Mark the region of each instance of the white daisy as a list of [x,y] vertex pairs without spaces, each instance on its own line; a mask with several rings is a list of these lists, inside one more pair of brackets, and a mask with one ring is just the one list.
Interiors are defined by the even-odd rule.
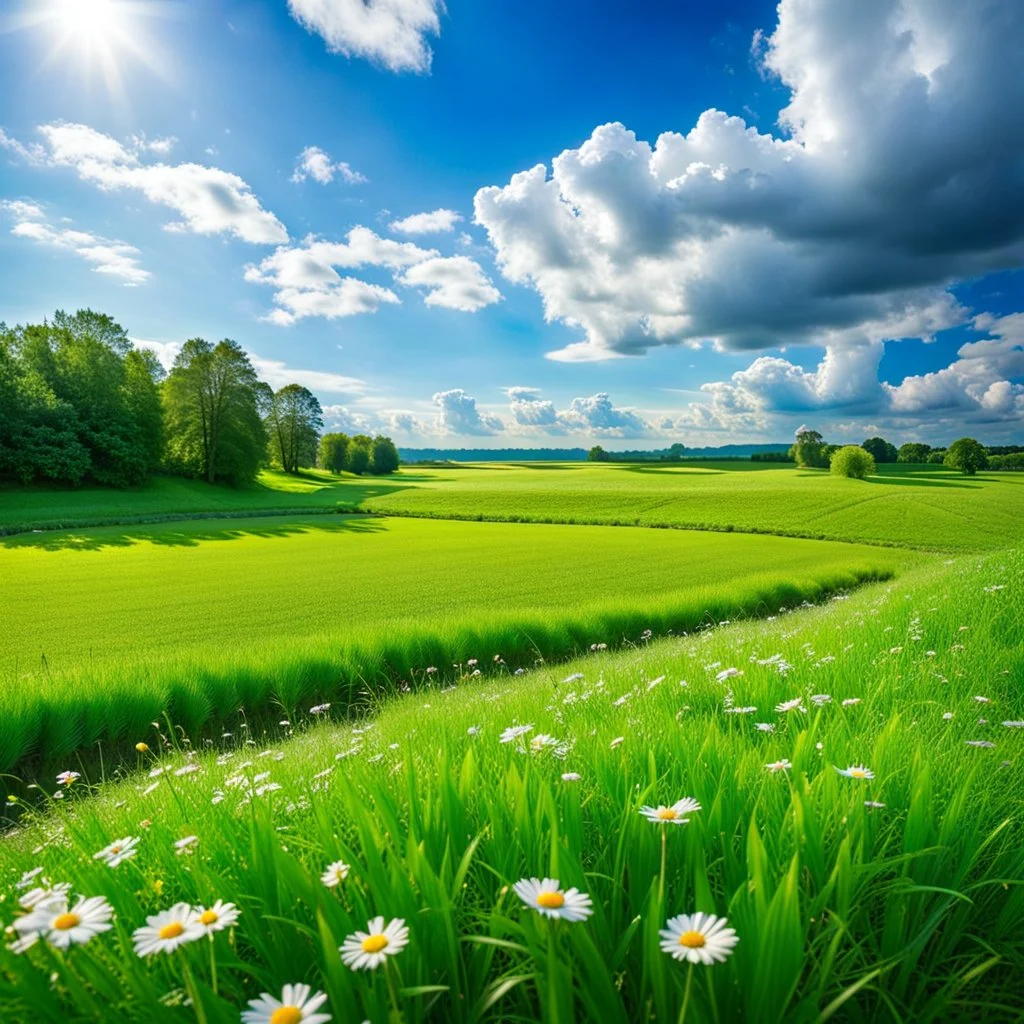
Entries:
[[764,732],[773,732],[775,728],[774,723],[760,723],[755,723],[755,727],[757,731]]
[[575,887],[562,891],[557,879],[546,878],[542,880],[532,877],[518,881],[513,887],[516,893],[525,904],[546,917],[574,922],[583,921],[593,913],[591,897],[587,894],[579,892]]
[[321,880],[324,885],[328,887],[336,887],[347,878],[350,868],[343,861],[339,860],[327,866],[321,876]]
[[145,957],[162,952],[171,953],[181,945],[202,938],[206,933],[204,926],[200,924],[195,910],[188,903],[178,903],[169,909],[148,917],[146,925],[135,930],[133,934],[133,940],[136,956]]
[[698,912],[692,915],[682,914],[668,920],[665,928],[658,933],[662,936],[661,949],[675,959],[693,964],[701,963],[708,965],[725,961],[739,940],[734,929],[727,927],[727,919]]
[[515,726],[507,728],[503,731],[500,737],[500,742],[503,744],[510,743],[534,729],[532,724],[527,725]]
[[836,771],[841,775],[848,778],[859,779],[874,779],[874,774],[872,770],[862,765],[855,765],[844,769],[840,769],[834,765]]
[[32,938],[28,945],[33,944],[36,939],[42,938],[55,947],[66,949],[72,944],[84,944],[100,933],[110,930],[113,909],[103,896],[87,898],[80,898],[71,910],[66,897],[56,897],[40,901],[31,912],[15,920],[13,927],[25,939]]
[[73,782],[81,777],[80,773],[72,771],[65,771],[55,776],[58,784],[68,787],[72,785]]
[[780,714],[786,713],[795,710],[805,711],[802,705],[802,698],[797,698],[780,703],[775,707],[775,711]]
[[561,775],[561,780],[565,782],[571,782],[580,781],[581,775],[575,772],[568,772]]
[[116,868],[120,863],[133,857],[137,852],[138,837],[128,837],[116,840],[103,849],[93,855],[94,859],[102,861],[112,868]]
[[853,706],[861,702],[861,698],[847,698],[842,701],[842,706],[846,707]]
[[241,912],[233,903],[226,903],[218,899],[212,907],[206,908],[200,906],[195,908],[196,922],[208,935],[234,926],[237,922]]
[[27,887],[43,872],[44,868],[40,866],[24,872],[19,882],[15,883],[15,889],[19,890]]
[[70,883],[58,883],[48,887],[35,887],[22,895],[18,899],[19,904],[26,910],[31,910],[45,902],[51,902],[57,900],[67,900],[71,887]]
[[774,773],[781,771],[788,771],[792,766],[791,762],[787,759],[781,759],[774,762],[766,764],[765,767],[769,772]]
[[242,1012],[241,1017],[242,1024],[326,1024],[332,1019],[330,1014],[315,1012],[327,1001],[327,995],[321,992],[312,993],[310,986],[304,984],[288,985],[283,987],[280,1001],[268,993],[262,993],[260,998],[248,1001],[250,1009]]
[[661,805],[654,807],[645,805],[640,808],[640,813],[650,821],[655,823],[680,825],[688,823],[687,814],[701,810],[701,806],[698,801],[691,797],[685,797],[670,806]]
[[175,851],[178,856],[190,851],[191,847],[198,842],[199,837],[195,835],[191,835],[182,838],[174,843]]
[[402,919],[394,919],[386,925],[383,917],[379,916],[368,922],[366,932],[356,930],[354,934],[347,936],[339,950],[343,962],[353,970],[374,969],[384,963],[387,957],[397,955],[409,943],[409,931]]

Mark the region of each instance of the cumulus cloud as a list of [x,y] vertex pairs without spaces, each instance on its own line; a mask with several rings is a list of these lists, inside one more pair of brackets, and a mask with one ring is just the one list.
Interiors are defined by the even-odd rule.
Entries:
[[291,180],[298,183],[310,178],[324,185],[329,184],[337,177],[346,184],[364,184],[369,180],[345,161],[334,163],[325,151],[315,146],[307,146],[299,155]]
[[505,389],[510,402],[510,408],[513,424],[518,427],[541,431],[547,433],[559,434],[567,432],[565,426],[560,420],[554,402],[541,398],[541,390],[530,387],[511,387]]
[[454,230],[456,224],[462,220],[461,215],[451,209],[440,208],[433,211],[415,214],[391,222],[389,226],[392,231],[409,234],[446,233]]
[[553,402],[543,398],[540,390],[532,387],[511,387],[505,389],[510,401],[512,424],[529,431],[555,435],[574,433],[603,438],[638,438],[652,433],[653,426],[637,410],[616,407],[607,393],[599,393],[594,396],[574,398],[566,409],[558,410]]
[[477,406],[476,399],[461,389],[451,389],[433,394],[432,401],[439,411],[436,420],[437,431],[441,434],[448,434],[477,436],[490,435],[504,430],[504,422],[498,417],[481,411]]
[[1009,115],[1024,102],[1019,43],[1024,34],[1024,5],[990,0],[954,5],[923,0],[877,0],[853,5],[817,0],[781,0],[775,32],[758,40],[764,71],[790,89],[779,135],[766,134],[718,110],[705,110],[689,133],[665,132],[651,145],[620,124],[600,125],[582,145],[519,174],[502,187],[482,188],[475,197],[475,220],[486,229],[505,277],[539,292],[546,319],[577,327],[583,338],[552,356],[566,360],[641,353],[654,346],[713,342],[722,349],[753,350],[808,343],[859,347],[911,335],[908,324],[935,331],[962,322],[964,314],[944,293],[952,281],[1021,263],[1024,258],[1024,205],[1019,201],[1024,120]]
[[281,243],[288,239],[287,231],[274,214],[264,209],[246,182],[238,176],[218,168],[192,163],[145,163],[140,158],[144,152],[164,153],[171,147],[171,140],[135,141],[129,148],[111,137],[82,124],[57,122],[39,126],[46,146],[26,147],[6,137],[3,144],[31,162],[73,168],[81,179],[108,191],[131,189],[139,192],[152,202],[173,209],[182,219],[167,226],[172,230],[190,231],[201,234],[229,234],[249,242],[263,244]]
[[309,31],[321,35],[330,51],[353,57],[365,58],[394,72],[411,71],[420,73],[429,71],[432,53],[426,37],[440,35],[440,13],[444,10],[442,0],[289,0],[288,6],[293,17]]
[[322,410],[326,429],[352,434],[357,433],[363,433],[372,434],[376,432],[377,426],[376,417],[369,413],[353,409],[345,405],[335,404],[322,406]]
[[56,227],[49,223],[44,212],[38,205],[19,200],[0,201],[0,209],[10,215],[13,222],[11,234],[54,249],[71,253],[91,264],[93,271],[115,278],[127,286],[135,286],[148,280],[152,274],[141,266],[139,259],[140,253],[137,248],[125,242],[107,239],[91,233],[73,229]]
[[359,225],[348,232],[345,242],[330,242],[310,236],[298,247],[281,247],[258,264],[246,268],[245,280],[274,287],[275,308],[267,319],[286,326],[306,316],[340,317],[375,311],[384,303],[400,303],[399,297],[388,288],[339,274],[338,270],[377,267],[390,271],[396,284],[427,289],[425,303],[472,312],[501,298],[478,264],[464,256],[442,257],[437,250],[421,248],[414,243],[383,238],[368,228]]

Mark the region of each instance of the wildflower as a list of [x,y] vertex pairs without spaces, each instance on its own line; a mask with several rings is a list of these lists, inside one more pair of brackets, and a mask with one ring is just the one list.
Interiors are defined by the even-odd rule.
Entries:
[[190,851],[191,847],[198,842],[198,836],[193,835],[182,838],[174,843],[175,849],[178,856]]
[[135,930],[133,934],[133,940],[136,956],[145,957],[163,952],[169,954],[183,944],[202,938],[206,933],[204,926],[199,923],[197,913],[189,904],[181,902],[168,909],[148,917],[146,925]]
[[581,774],[574,772],[568,772],[561,775],[561,780],[564,782],[573,782],[581,780]]
[[467,735],[472,736],[478,735],[481,730],[481,726],[472,726],[467,729]]
[[755,713],[758,710],[756,706],[746,706],[742,707],[733,707],[724,709],[724,713],[743,715]]
[[58,883],[49,887],[34,887],[19,898],[18,902],[25,910],[31,910],[43,903],[62,899],[66,900],[71,888],[70,883]]
[[133,857],[137,852],[138,837],[128,837],[116,840],[103,849],[93,855],[94,859],[102,861],[112,868],[118,867],[120,863]]
[[744,672],[734,667],[730,667],[721,671],[716,674],[716,681],[721,682],[731,678],[742,676]]
[[983,696],[974,696],[974,701],[981,703],[991,703],[991,699],[987,697]]
[[368,922],[366,932],[358,931],[347,937],[339,950],[343,962],[353,970],[374,969],[384,963],[387,957],[397,955],[409,942],[409,931],[402,919],[394,919],[385,926],[383,917],[379,916]]
[[80,899],[70,910],[66,896],[46,899],[36,905],[32,911],[14,922],[14,928],[23,937],[18,951],[25,949],[41,938],[57,948],[66,949],[72,944],[84,944],[100,933],[110,930],[113,909],[103,896]]
[[799,710],[803,712],[806,710],[802,707],[802,697],[779,703],[774,710],[780,714],[786,713],[793,710]]
[[855,705],[860,703],[862,699],[858,697],[859,698],[847,698],[842,701],[842,706],[847,707]]
[[532,723],[527,725],[515,726],[507,728],[503,731],[500,738],[500,742],[504,744],[515,740],[531,731],[533,727]]
[[886,806],[884,803],[876,801],[870,800],[864,800],[864,806],[870,809],[880,809]]
[[775,723],[766,723],[760,722],[754,724],[757,731],[770,733],[775,730]]
[[336,887],[347,878],[350,868],[350,866],[339,860],[327,866],[321,876],[321,880],[324,885],[328,887]]
[[538,734],[531,739],[530,746],[532,752],[537,753],[543,750],[544,748],[558,745],[559,741],[555,738],[547,734]]
[[148,745],[144,742],[139,742],[135,745],[135,749],[140,753],[147,753],[150,749]]
[[583,921],[593,913],[591,897],[587,894],[580,892],[574,887],[564,891],[560,889],[558,880],[547,878],[540,880],[535,877],[518,881],[513,887],[516,893],[525,904],[546,917],[574,922]]
[[250,1009],[242,1012],[241,1017],[242,1024],[326,1024],[332,1019],[330,1014],[316,1012],[327,999],[326,993],[318,992],[312,994],[310,986],[303,984],[287,985],[283,987],[280,1001],[267,993],[262,993],[260,998],[248,1001]]
[[472,668],[478,666],[478,659],[474,658],[467,659],[467,666]]
[[857,779],[874,779],[874,774],[872,770],[864,766],[851,766],[844,770],[834,766],[836,771],[841,775],[845,777]]
[[15,884],[15,889],[21,889],[26,888],[45,870],[41,865],[35,868],[25,871],[21,877],[20,881]]
[[788,771],[792,766],[791,762],[787,759],[781,759],[774,762],[765,764],[765,768],[772,773],[776,773],[780,771]]
[[955,715],[951,712],[945,712],[942,716],[943,720],[952,720]]
[[966,745],[978,748],[995,748],[995,742],[980,740],[970,740],[966,741]]
[[565,679],[562,680],[563,683],[569,683],[579,681],[584,679],[584,673],[579,672],[568,675]]
[[72,785],[74,781],[81,777],[79,773],[72,771],[64,771],[56,776],[56,781],[61,785],[68,787]]
[[316,715],[325,714],[331,708],[331,703],[324,703],[312,707],[309,709],[311,714]]
[[614,749],[620,745],[621,745],[624,740],[624,736],[620,736],[613,739],[610,744],[610,748]]
[[1003,721],[1002,725],[1007,728],[1015,728],[1019,729],[1024,728],[1024,721],[1008,720],[1010,721]]
[[174,771],[175,776],[184,776],[201,771],[199,764],[187,764]]
[[669,823],[679,825],[689,823],[685,815],[702,809],[698,801],[691,797],[685,797],[670,806],[659,805],[658,807],[644,806],[640,807],[640,813],[650,821],[655,823],[664,824]]
[[832,701],[832,697],[827,694],[815,694],[810,697],[811,702],[818,707],[824,706]]
[[226,903],[218,899],[212,907],[206,908],[200,906],[195,908],[196,922],[204,931],[208,935],[212,937],[213,933],[232,927],[236,924],[241,912],[233,903]]
[[675,959],[693,964],[701,963],[708,965],[725,961],[739,940],[734,929],[727,927],[727,919],[698,912],[692,915],[682,914],[668,920],[666,927],[658,932],[662,936],[661,949]]

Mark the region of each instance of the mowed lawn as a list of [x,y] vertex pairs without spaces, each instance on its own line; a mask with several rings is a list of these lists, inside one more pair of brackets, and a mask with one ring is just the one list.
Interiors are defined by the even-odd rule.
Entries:
[[83,664],[179,655],[192,651],[242,651],[327,633],[338,638],[391,623],[474,619],[489,613],[544,612],[563,617],[596,602],[654,606],[668,596],[743,587],[752,581],[805,583],[852,569],[891,572],[915,559],[906,552],[786,538],[598,527],[475,523],[359,516],[308,516],[220,521],[212,520],[20,535],[0,539],[0,620],[4,625],[0,677],[44,670],[55,674]]

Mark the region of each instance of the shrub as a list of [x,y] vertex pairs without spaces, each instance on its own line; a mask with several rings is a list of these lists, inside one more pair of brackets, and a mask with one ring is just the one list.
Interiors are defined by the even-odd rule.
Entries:
[[832,474],[849,478],[862,479],[875,472],[876,468],[875,460],[872,455],[861,446],[849,445],[841,448],[833,455],[830,470]]

